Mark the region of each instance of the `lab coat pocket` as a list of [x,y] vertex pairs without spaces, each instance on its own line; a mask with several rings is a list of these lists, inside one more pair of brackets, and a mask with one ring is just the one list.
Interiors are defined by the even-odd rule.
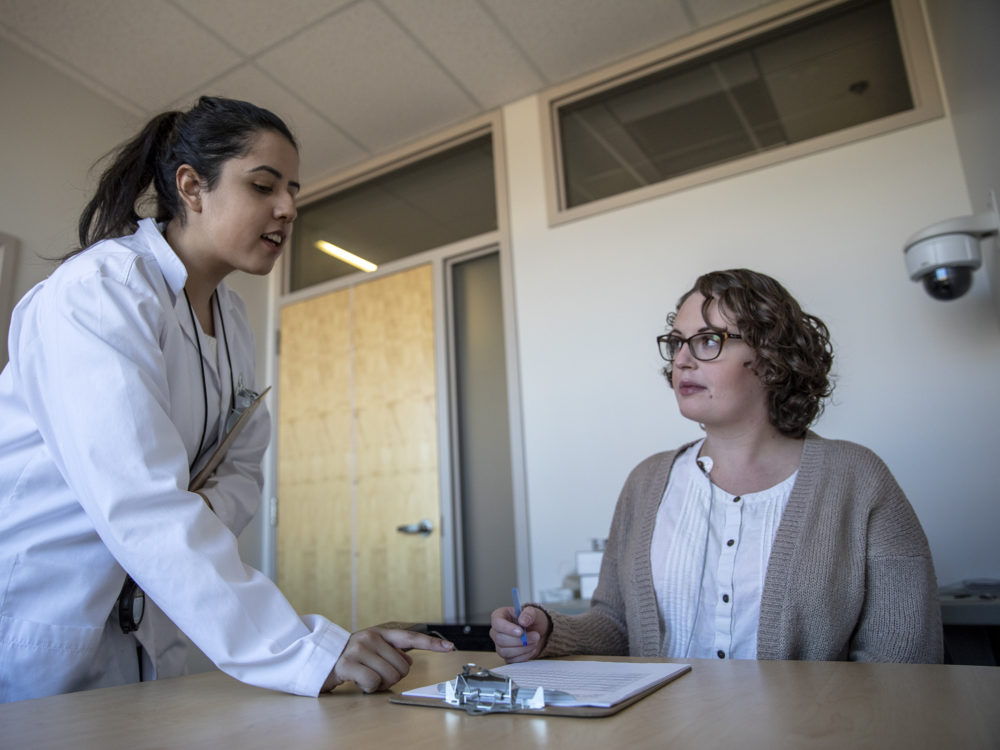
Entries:
[[[0,616],[0,702],[20,700],[133,681],[137,678],[138,666],[132,668],[128,661],[117,657],[116,649],[110,647],[114,634],[107,628],[65,626],[21,620],[6,616]],[[136,662],[134,647],[131,651],[131,661]]]
[[69,546],[63,550],[45,550],[42,554],[20,553],[0,558],[0,615],[28,621],[74,626],[88,625],[100,629],[114,607],[126,575],[103,546],[87,545]]
[[[115,596],[104,591],[94,602],[95,571],[86,567],[34,562],[17,556],[0,560],[0,581],[4,585],[0,595],[0,701],[17,700],[137,680],[135,640],[123,635],[117,625],[117,612],[112,612]],[[109,589],[106,584],[97,590]]]

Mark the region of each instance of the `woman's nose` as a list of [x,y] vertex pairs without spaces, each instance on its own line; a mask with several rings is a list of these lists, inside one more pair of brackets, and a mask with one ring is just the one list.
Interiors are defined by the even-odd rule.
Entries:
[[690,344],[686,342],[680,345],[674,357],[674,366],[684,369],[693,367],[697,361],[690,353]]
[[297,210],[294,197],[286,193],[275,208],[275,216],[290,223],[294,221],[297,215]]

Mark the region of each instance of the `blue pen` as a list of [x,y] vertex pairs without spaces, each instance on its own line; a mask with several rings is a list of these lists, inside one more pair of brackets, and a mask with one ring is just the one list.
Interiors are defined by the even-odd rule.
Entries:
[[[512,591],[514,611],[516,620],[519,620],[522,611],[520,602],[518,589],[515,586]],[[525,631],[522,627],[521,641],[524,646],[528,645]]]

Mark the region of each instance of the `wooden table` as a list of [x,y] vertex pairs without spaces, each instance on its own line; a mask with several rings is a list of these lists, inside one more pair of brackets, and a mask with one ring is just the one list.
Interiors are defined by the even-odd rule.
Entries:
[[[1000,668],[968,666],[690,660],[693,671],[614,716],[592,719],[506,715],[470,716],[460,711],[389,704],[386,694],[366,695],[342,688],[316,699],[290,696],[244,685],[219,672],[0,705],[0,748],[99,748],[103,750],[158,748],[218,748],[304,750],[312,748],[392,749],[493,748],[696,748],[768,748],[851,748],[1000,748]],[[495,653],[463,652],[444,654],[413,652],[415,663],[408,677],[393,689],[399,691],[452,678],[468,660],[490,668],[501,664]]]

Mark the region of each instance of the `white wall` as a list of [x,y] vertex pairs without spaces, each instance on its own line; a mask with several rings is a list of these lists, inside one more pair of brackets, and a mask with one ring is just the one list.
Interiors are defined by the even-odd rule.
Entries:
[[[16,301],[55,266],[43,258],[61,256],[75,246],[77,220],[97,180],[89,171],[94,162],[139,126],[137,118],[90,92],[66,76],[35,60],[10,42],[0,36],[0,101],[5,103],[0,114],[3,142],[0,152],[0,183],[3,199],[0,203],[0,230],[18,238],[21,243],[14,295]],[[6,334],[8,322],[6,316],[0,323],[4,344],[0,352],[0,363],[6,363]]]
[[533,584],[536,592],[559,585],[574,566],[574,552],[607,532],[618,491],[629,470],[643,457],[700,435],[697,427],[678,416],[672,393],[661,378],[654,337],[662,332],[665,315],[701,272],[743,265],[774,275],[833,331],[838,389],[816,429],[824,436],[850,439],[868,445],[883,457],[910,498],[928,534],[941,583],[969,576],[1000,575],[995,531],[1000,527],[998,484],[1000,334],[983,277],[966,298],[947,304],[933,301],[903,273],[902,242],[910,233],[942,217],[968,213],[970,206],[951,122],[943,119],[557,227],[547,226],[538,103],[533,97],[505,108],[514,276],[520,354]]
[[[980,212],[989,208],[991,192],[1000,202],[1000,150],[997,146],[1000,135],[1000,83],[996,77],[1000,66],[1000,47],[996,42],[1000,29],[1000,3],[977,0],[929,0],[927,5],[959,149],[974,212]],[[995,309],[1000,316],[1000,239],[993,245],[999,250],[984,257],[984,264],[990,275]]]

